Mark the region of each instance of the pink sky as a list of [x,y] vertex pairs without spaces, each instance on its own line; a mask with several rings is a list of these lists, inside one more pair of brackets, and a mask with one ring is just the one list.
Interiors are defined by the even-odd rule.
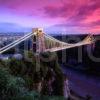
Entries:
[[87,33],[92,32],[96,34],[99,34],[100,32],[100,0],[0,0],[0,23],[12,23],[17,24],[23,27],[37,27],[54,28],[54,29],[60,28],[62,31],[64,28],[67,32],[72,33]]

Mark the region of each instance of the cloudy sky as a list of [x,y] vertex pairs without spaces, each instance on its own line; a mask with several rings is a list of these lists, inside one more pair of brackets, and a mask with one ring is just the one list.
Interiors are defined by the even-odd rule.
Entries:
[[43,27],[49,30],[63,31],[67,31],[67,32],[72,34],[81,33],[92,33],[99,34],[100,32],[100,0],[0,0],[0,29],[3,30],[3,29],[6,31],[5,29],[13,27],[12,30],[14,29],[15,30],[19,28],[19,27],[23,29],[27,28],[38,27]]

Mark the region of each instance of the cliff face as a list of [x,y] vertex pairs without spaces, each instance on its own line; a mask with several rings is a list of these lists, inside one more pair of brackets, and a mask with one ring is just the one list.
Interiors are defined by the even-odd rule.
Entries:
[[[41,85],[41,90],[39,90],[41,94],[46,95],[57,95],[62,96],[64,95],[63,90],[64,85],[63,83],[64,79],[63,77],[63,73],[58,63],[58,59],[56,54],[54,53],[47,52],[49,53],[44,53],[39,55],[39,58],[40,62],[38,60],[38,64],[39,63],[41,63],[37,65],[41,67],[38,67],[41,69],[37,72],[35,72],[39,74],[38,75],[34,75],[38,77],[40,76],[40,78],[38,81],[39,81],[39,85],[40,83]],[[40,81],[39,80],[42,80]]]

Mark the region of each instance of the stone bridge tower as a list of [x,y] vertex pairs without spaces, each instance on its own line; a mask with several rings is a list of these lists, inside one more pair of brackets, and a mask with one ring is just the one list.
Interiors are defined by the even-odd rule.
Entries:
[[36,45],[36,53],[46,52],[45,51],[45,42],[44,35],[43,28],[33,28],[32,31],[35,37]]

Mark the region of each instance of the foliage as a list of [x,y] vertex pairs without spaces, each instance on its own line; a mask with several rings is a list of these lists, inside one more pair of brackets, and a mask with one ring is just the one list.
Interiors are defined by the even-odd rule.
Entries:
[[[44,60],[40,58],[40,71],[38,72],[36,72],[36,60],[35,55],[34,55],[30,52],[29,51],[29,56],[32,60],[33,61],[28,61],[25,59],[18,60],[14,58],[12,58],[7,61],[0,61],[0,100],[64,100],[63,97],[58,97],[61,96],[62,96],[63,84],[63,74],[59,65],[58,62],[56,54],[48,52],[49,53],[44,53],[39,56],[41,56],[50,60]],[[34,84],[42,81],[42,79],[47,80],[52,77],[53,74],[55,78],[54,87],[55,91],[53,91],[54,95],[58,95],[56,96],[48,96],[48,93],[46,97],[44,94],[40,94],[35,91],[33,86]],[[48,74],[50,70],[53,70],[53,73],[49,74]],[[50,59],[51,58],[53,59]],[[45,87],[45,84],[44,85]]]
[[62,96],[41,96],[41,100],[67,100]]
[[5,68],[0,68],[0,94],[2,94],[3,89],[5,89],[7,85],[9,76],[9,74]]

